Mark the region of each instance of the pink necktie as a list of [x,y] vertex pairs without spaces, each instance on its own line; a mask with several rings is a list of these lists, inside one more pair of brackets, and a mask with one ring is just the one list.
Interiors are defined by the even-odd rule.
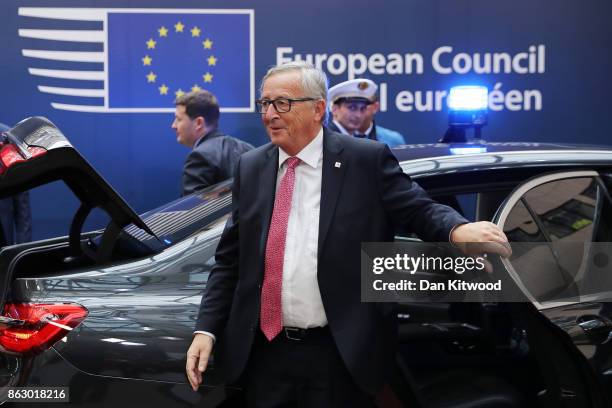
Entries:
[[296,157],[289,157],[287,161],[287,170],[281,182],[277,192],[266,245],[265,258],[265,270],[261,296],[260,325],[262,331],[269,341],[275,338],[282,329],[282,313],[281,302],[282,276],[287,230],[295,179],[295,168],[302,161]]

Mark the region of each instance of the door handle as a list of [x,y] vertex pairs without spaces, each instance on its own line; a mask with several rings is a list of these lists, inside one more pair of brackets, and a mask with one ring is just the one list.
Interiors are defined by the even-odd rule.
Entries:
[[596,315],[584,315],[577,318],[577,323],[585,333],[589,339],[599,344],[604,344],[608,342],[612,339],[612,323],[606,318]]

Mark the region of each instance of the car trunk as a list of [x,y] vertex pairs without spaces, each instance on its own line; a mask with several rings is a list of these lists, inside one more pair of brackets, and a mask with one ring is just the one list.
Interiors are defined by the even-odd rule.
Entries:
[[[111,258],[116,240],[125,225],[133,224],[151,236],[156,236],[153,232],[118,194],[91,166],[76,150],[54,124],[42,117],[32,117],[22,121],[4,134],[4,139],[0,145],[0,198],[7,197],[55,181],[63,181],[81,202],[80,206],[74,216],[66,237],[4,248],[0,252],[0,268],[3,272],[0,290],[0,309],[7,298],[7,290],[12,279],[22,274],[47,273],[108,262]],[[110,221],[104,230],[97,233],[83,234],[82,229],[86,219],[94,208],[102,209],[109,215]]]
[[[2,135],[0,142],[0,199],[55,181],[63,181],[80,201],[80,205],[68,229],[68,236],[0,248],[0,351],[0,389],[6,391],[7,387],[18,384],[30,357],[48,349],[87,317],[87,308],[73,303],[33,303],[21,294],[11,292],[11,287],[18,288],[15,279],[58,273],[71,273],[81,268],[107,264],[117,257],[116,243],[125,226],[130,224],[156,239],[155,234],[126,203],[72,146],[60,131],[47,118],[33,117],[22,121]],[[104,230],[91,233],[82,233],[84,222],[95,207],[109,214],[110,221]]]

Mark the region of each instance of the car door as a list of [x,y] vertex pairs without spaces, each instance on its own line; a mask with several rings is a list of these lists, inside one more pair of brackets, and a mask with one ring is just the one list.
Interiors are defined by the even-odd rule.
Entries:
[[568,334],[575,346],[587,359],[606,384],[605,388],[610,391],[612,383],[612,268],[611,244],[612,226],[612,202],[609,191],[610,177],[595,171],[569,171],[542,175],[527,181],[513,191],[499,210],[494,220],[505,232],[513,247],[513,256],[502,261],[507,270],[541,314]]

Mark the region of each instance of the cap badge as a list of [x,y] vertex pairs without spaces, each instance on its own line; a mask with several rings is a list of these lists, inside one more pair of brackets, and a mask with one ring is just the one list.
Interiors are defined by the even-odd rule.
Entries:
[[364,90],[368,88],[369,86],[369,84],[367,82],[363,81],[358,83],[358,88],[363,91]]

